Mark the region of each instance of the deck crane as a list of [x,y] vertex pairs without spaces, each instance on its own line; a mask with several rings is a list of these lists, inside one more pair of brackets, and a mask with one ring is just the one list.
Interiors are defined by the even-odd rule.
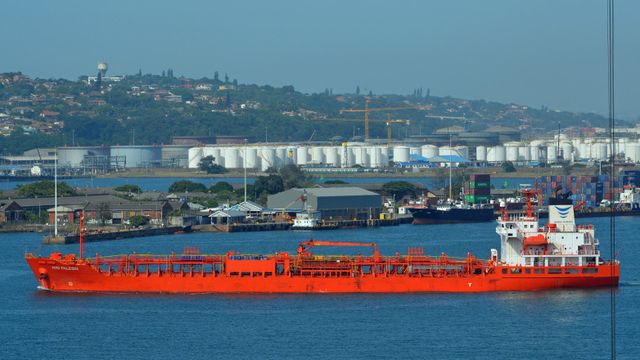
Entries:
[[371,112],[386,111],[401,110],[414,109],[418,108],[414,106],[398,107],[372,108],[368,108],[371,101],[370,99],[365,99],[365,109],[341,109],[340,114],[347,112],[358,113],[364,113],[364,139],[366,142],[369,138],[369,113]]

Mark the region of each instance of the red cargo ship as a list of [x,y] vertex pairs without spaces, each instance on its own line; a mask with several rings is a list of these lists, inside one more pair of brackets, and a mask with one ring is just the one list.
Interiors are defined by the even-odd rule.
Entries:
[[[426,256],[421,248],[410,248],[406,255],[381,256],[373,243],[329,242],[312,240],[301,243],[295,255],[284,252],[271,255],[248,255],[232,252],[222,255],[203,255],[196,249],[187,249],[184,253],[161,256],[134,254],[129,255],[84,257],[81,243],[80,255],[55,253],[46,258],[27,254],[26,259],[43,290],[63,292],[144,292],[167,293],[334,293],[367,292],[372,293],[530,291],[559,288],[617,287],[619,279],[619,262],[602,262],[592,226],[575,226],[572,205],[550,205],[550,223],[543,227],[538,227],[538,219],[533,216],[530,203],[527,215],[514,218],[505,213],[498,219],[497,232],[501,239],[501,258],[493,248],[489,260],[482,260],[468,254],[466,258],[454,259],[443,254],[437,257]],[[342,256],[319,256],[311,254],[310,249],[316,246],[363,246],[372,248],[372,255]]]

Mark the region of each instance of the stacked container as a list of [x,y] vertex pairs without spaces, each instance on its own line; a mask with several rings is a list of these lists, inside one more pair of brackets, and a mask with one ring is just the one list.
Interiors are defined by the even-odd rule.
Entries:
[[585,201],[585,207],[597,207],[603,199],[612,200],[611,190],[615,194],[621,193],[623,181],[618,178],[614,181],[607,175],[600,175],[598,176],[546,176],[540,177],[537,181],[537,188],[541,191],[544,205],[548,205],[549,199],[553,197],[554,189],[560,185],[562,188],[561,192],[565,192],[569,190],[573,193],[572,197],[575,203]]
[[488,203],[491,197],[490,180],[490,174],[475,174],[470,176],[469,181],[465,182],[463,191],[464,189],[465,202],[470,203]]

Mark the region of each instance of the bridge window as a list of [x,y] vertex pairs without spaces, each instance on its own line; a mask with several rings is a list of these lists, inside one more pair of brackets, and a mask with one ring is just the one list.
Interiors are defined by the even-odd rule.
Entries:
[[548,270],[548,274],[560,274],[562,273],[562,269],[560,268],[549,268]]
[[203,269],[205,273],[212,273],[213,271],[213,264],[204,264],[204,268]]
[[585,274],[589,273],[593,274],[594,273],[598,273],[598,268],[583,268],[582,271],[582,273],[586,273]]
[[513,274],[520,274],[522,273],[522,269],[518,268],[511,268],[510,271],[511,269],[510,273]]
[[543,268],[535,268],[534,270],[534,274],[543,274],[545,273],[545,269]]
[[530,274],[531,273],[531,269],[527,268],[526,270],[525,268],[525,274]]
[[504,268],[502,270],[501,268],[502,274],[507,274],[508,270],[509,269]]
[[576,268],[566,268],[565,270],[565,274],[576,274],[578,273],[578,269]]
[[154,273],[158,271],[159,266],[156,264],[149,264],[148,266],[148,270],[150,273]]

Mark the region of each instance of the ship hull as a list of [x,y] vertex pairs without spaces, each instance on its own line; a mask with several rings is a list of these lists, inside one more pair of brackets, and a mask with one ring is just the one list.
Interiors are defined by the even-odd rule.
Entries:
[[443,224],[460,223],[483,222],[488,222],[496,220],[496,216],[492,208],[474,209],[459,209],[453,208],[449,210],[441,210],[430,208],[410,208],[409,210],[413,217],[413,224],[421,225],[428,224]]
[[287,275],[267,276],[232,276],[214,273],[146,273],[130,274],[101,272],[88,263],[71,263],[42,258],[28,258],[27,262],[38,280],[40,289],[57,292],[174,293],[401,293],[424,292],[465,292],[532,291],[565,288],[588,288],[618,286],[619,266],[605,265],[590,268],[589,275],[578,271],[574,274],[534,274],[526,274],[523,270],[520,274],[501,273],[507,267],[495,266],[490,273],[473,275],[439,277],[379,274],[350,277],[322,277]]

